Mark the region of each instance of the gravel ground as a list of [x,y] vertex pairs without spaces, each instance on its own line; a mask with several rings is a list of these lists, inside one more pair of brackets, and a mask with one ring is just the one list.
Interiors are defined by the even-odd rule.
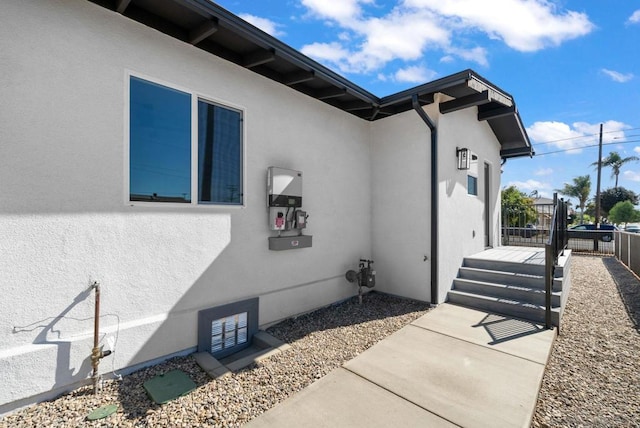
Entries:
[[[93,395],[91,387],[85,387],[51,401],[29,407],[0,419],[0,427],[80,427],[134,427],[159,426],[182,427],[233,427],[240,426],[342,365],[379,341],[427,312],[428,304],[376,293],[364,295],[362,306],[357,303],[357,298],[293,319],[287,320],[268,329],[269,333],[292,345],[291,349],[268,358],[255,365],[223,378],[211,381],[191,356],[173,359],[159,365],[141,370],[124,377],[122,381],[105,381],[100,396]],[[142,385],[149,378],[177,368],[187,373],[199,387],[192,393],[163,405],[156,405],[148,399]],[[118,411],[105,419],[89,422],[85,417],[96,408],[113,403],[118,404]]]
[[[291,344],[293,349],[273,356],[253,366],[218,380],[210,380],[191,357],[176,358],[159,365],[130,374],[121,381],[106,381],[101,395],[93,396],[91,387],[82,388],[55,400],[25,408],[0,420],[0,427],[52,426],[125,427],[167,426],[176,427],[233,427],[240,426],[345,363],[377,342],[425,313],[428,309],[426,304],[375,293],[364,296],[364,305],[357,305],[357,298],[279,324],[267,330],[273,335]],[[572,290],[563,320],[563,329],[556,341],[543,381],[532,426],[537,428],[550,427],[640,427],[640,281],[612,257],[574,256],[572,260]],[[178,368],[188,374],[198,386],[194,392],[164,405],[155,405],[147,397],[141,384],[153,376]],[[118,412],[102,420],[89,423],[85,418],[92,410],[110,403],[118,403]]]
[[572,288],[563,319],[561,335],[557,338],[546,370],[535,413],[532,427],[640,427],[640,281],[612,257],[596,257],[574,256],[572,260]]

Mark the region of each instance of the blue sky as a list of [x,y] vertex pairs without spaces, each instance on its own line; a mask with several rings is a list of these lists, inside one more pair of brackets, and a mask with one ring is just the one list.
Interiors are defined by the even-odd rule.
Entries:
[[[487,1],[467,0],[218,0],[218,4],[375,94],[383,96],[470,68],[513,95],[537,154],[533,159],[525,158],[508,161],[503,168],[502,186],[514,184],[525,193],[536,191],[546,197],[578,175],[591,174],[593,195],[596,188],[596,171],[590,165],[598,159],[597,143],[600,123],[604,123],[603,156],[615,150],[623,157],[640,155],[640,0],[493,0]],[[640,193],[640,161],[623,166],[618,185]],[[610,169],[604,169],[602,177],[602,190],[614,186]]]

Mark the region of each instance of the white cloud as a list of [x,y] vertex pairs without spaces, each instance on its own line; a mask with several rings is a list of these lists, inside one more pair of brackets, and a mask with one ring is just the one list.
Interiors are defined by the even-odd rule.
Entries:
[[632,171],[627,170],[623,172],[623,178],[627,180],[636,182],[640,182],[640,172]]
[[486,49],[482,47],[477,47],[468,49],[456,48],[452,48],[448,49],[449,52],[454,54],[465,60],[476,63],[482,66],[488,66],[489,64],[487,57],[488,53]]
[[[542,149],[538,148],[537,153],[541,153],[559,150],[566,150],[568,154],[577,154],[581,153],[583,147],[598,144],[600,124],[591,124],[584,122],[576,122],[570,125],[562,122],[548,121],[544,122],[535,122],[531,127],[527,128],[527,133],[536,144],[548,144],[548,147]],[[624,130],[631,127],[621,122],[611,120],[603,123],[603,143],[610,143],[617,139],[622,139],[625,137]]]
[[350,52],[342,47],[342,45],[336,42],[330,43],[315,43],[303,46],[301,52],[308,56],[313,57],[321,61],[326,61],[339,64],[347,60],[350,54]]
[[313,55],[321,47],[317,44],[301,47],[304,53],[347,73],[372,73],[380,70],[393,61],[413,62],[422,58],[427,50],[435,50],[441,53],[441,62],[452,62],[456,57],[485,67],[489,65],[487,48],[469,42],[469,37],[459,43],[453,40],[453,34],[480,32],[490,38],[504,41],[508,46],[521,51],[535,51],[545,47],[558,45],[567,40],[587,34],[594,28],[586,14],[570,11],[559,11],[549,0],[494,0],[490,2],[480,2],[475,0],[397,0],[395,7],[382,16],[374,16],[368,12],[376,8],[375,0],[343,0],[330,2],[325,0],[302,0],[302,4],[308,9],[307,17],[325,20],[327,25],[333,27],[337,41],[323,44],[342,54],[338,55],[326,55],[326,50],[321,50],[324,56]]
[[637,153],[640,154],[640,146],[636,146],[633,150]]
[[302,4],[307,7],[312,14],[325,19],[331,19],[343,24],[348,24],[359,18],[362,12],[360,5],[361,4],[373,3],[373,0],[343,0],[337,1],[315,0],[302,0]]
[[632,24],[636,24],[640,23],[640,9],[638,10],[636,10],[629,18],[627,22],[627,23]]
[[506,187],[515,186],[519,190],[528,193],[534,191],[534,190],[540,192],[544,189],[547,189],[551,187],[550,184],[535,180],[530,179],[525,181],[514,181],[507,183]]
[[258,28],[270,35],[275,37],[278,36],[282,36],[286,34],[278,29],[281,25],[275,22],[268,19],[249,14],[240,14],[238,16]]
[[556,6],[552,2],[545,0],[493,0],[489,2],[473,0],[404,0],[405,5],[416,8],[426,8],[452,20],[455,25],[464,29],[478,30],[484,32],[491,38],[501,40],[511,48],[521,51],[536,51],[549,46],[556,46],[568,40],[583,36],[591,32],[595,28],[586,14],[573,11],[558,13]]
[[628,73],[624,74],[616,71],[610,70],[604,68],[600,70],[605,74],[609,76],[610,78],[616,82],[623,83],[630,81],[635,76],[631,73]]
[[539,176],[547,176],[552,174],[553,173],[553,169],[549,168],[540,168],[534,172],[534,175]]
[[436,76],[436,72],[425,67],[421,66],[411,66],[398,70],[394,75],[394,80],[399,82],[418,83],[423,83],[432,80]]

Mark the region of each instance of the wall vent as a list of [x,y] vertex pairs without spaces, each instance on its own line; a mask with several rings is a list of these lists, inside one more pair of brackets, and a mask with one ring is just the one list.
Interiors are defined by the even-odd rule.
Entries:
[[253,335],[258,331],[258,298],[254,298],[199,311],[198,316],[198,352],[208,352],[218,359],[223,358],[246,348],[251,345]]

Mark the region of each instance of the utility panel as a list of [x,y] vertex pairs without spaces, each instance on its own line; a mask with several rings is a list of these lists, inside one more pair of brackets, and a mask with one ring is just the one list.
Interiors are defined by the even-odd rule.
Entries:
[[312,236],[304,235],[303,231],[307,226],[308,212],[301,210],[302,204],[302,171],[270,166],[267,171],[267,202],[269,214],[269,228],[273,231],[278,231],[278,236],[269,237],[269,249],[275,251],[312,247]]
[[302,172],[294,170],[276,167],[268,167],[268,207],[302,207]]

